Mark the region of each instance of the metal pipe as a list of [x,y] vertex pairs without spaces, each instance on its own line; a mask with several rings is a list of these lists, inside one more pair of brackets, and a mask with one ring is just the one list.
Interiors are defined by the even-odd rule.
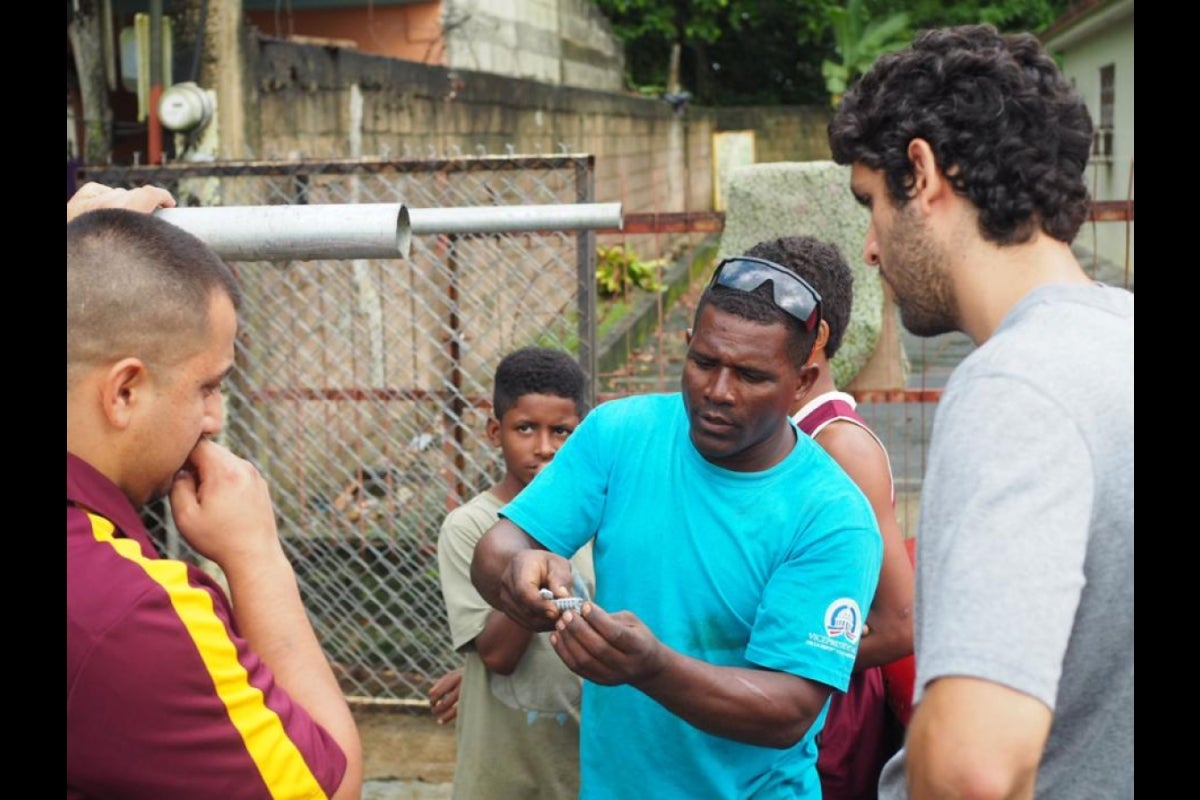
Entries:
[[621,203],[574,203],[554,205],[529,205],[410,209],[413,235],[442,234],[474,234],[569,230],[620,229],[622,225]]
[[411,248],[411,229],[408,209],[403,204],[350,204],[181,207],[157,210],[154,214],[200,238],[224,258],[231,261],[408,258]]
[[395,203],[352,203],[346,204],[186,207],[160,209],[155,215],[196,235],[224,258],[232,261],[407,258],[411,252],[411,236],[441,234],[456,235],[568,230],[620,230],[623,224],[620,203],[590,203],[414,209]]

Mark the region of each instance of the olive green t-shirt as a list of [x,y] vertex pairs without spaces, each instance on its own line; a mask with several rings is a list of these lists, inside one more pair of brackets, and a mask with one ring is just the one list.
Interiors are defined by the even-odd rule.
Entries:
[[[481,633],[491,608],[470,582],[470,565],[476,543],[497,520],[503,503],[488,490],[446,515],[438,539],[439,573],[454,647],[465,655],[456,726],[457,756],[453,789],[453,800],[576,800],[579,790],[579,715],[582,680],[564,665],[549,643],[549,633],[536,633],[511,676],[489,673],[473,647],[474,638]],[[594,592],[594,573],[589,543],[571,558],[573,566]]]

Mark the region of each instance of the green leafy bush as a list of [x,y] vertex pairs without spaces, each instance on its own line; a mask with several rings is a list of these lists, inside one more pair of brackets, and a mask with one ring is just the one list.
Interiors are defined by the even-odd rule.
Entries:
[[630,289],[635,288],[658,293],[664,289],[658,278],[658,272],[666,260],[662,258],[649,261],[641,261],[635,253],[629,252],[622,244],[608,247],[599,247],[596,276],[599,295],[605,298],[625,295]]

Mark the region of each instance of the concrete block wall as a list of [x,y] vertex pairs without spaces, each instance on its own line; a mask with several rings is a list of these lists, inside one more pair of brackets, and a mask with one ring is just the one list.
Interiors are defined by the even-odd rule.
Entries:
[[[265,158],[320,158],[353,156],[427,156],[502,154],[510,147],[518,154],[590,153],[596,156],[596,202],[623,202],[626,213],[709,210],[712,206],[711,112],[692,108],[682,117],[658,99],[554,85],[485,73],[425,65],[348,50],[264,39],[256,49],[253,69],[260,137],[253,150]],[[361,95],[360,112],[351,98]]]
[[623,45],[614,35],[606,18],[585,0],[446,0],[443,5],[442,23],[446,44],[446,63],[453,68],[489,72],[550,83],[610,91],[622,89],[624,66]]
[[[554,4],[545,0],[526,0],[519,4],[513,0],[447,0],[443,5],[443,29],[446,41],[447,62],[451,67],[503,74],[551,83],[560,83],[559,58]],[[517,18],[517,6],[523,11],[522,18]]]
[[[592,90],[401,60],[354,50],[298,43],[262,37],[247,48],[249,80],[253,88],[251,158],[424,157],[514,153],[529,154],[589,153],[595,156],[595,202],[622,202],[625,214],[713,211],[713,133],[718,130],[755,129],[758,162],[801,162],[829,158],[825,132],[829,112],[823,108],[794,107],[715,109],[689,105],[679,115],[665,101],[620,92]],[[690,238],[674,234],[659,236],[601,235],[600,244],[622,243],[645,259],[665,255]],[[571,5],[591,9],[583,0],[560,0],[556,8]],[[563,18],[583,20],[584,13]]]
[[562,52],[562,82],[567,85],[586,87],[609,91],[621,91],[624,85],[625,56],[623,43],[613,32],[609,20],[588,0],[557,0],[559,9],[560,37]]
[[825,107],[773,107],[754,106],[715,109],[714,113],[718,131],[756,130],[755,145],[757,163],[827,160],[831,158],[826,131],[832,112]]
[[[755,129],[757,162],[796,162],[829,158],[825,132],[829,112],[824,108],[792,107],[713,109],[691,105],[677,115],[665,101],[614,91],[597,91],[456,68],[422,64],[357,51],[260,37],[248,47],[248,75],[253,91],[250,158],[328,157],[353,155],[430,155],[504,153],[510,147],[522,154],[587,152],[597,156],[597,201],[623,201],[630,212],[712,210],[712,133],[718,130]],[[557,0],[555,7],[574,6],[594,11],[584,0]],[[361,93],[361,112],[354,111],[351,86]],[[564,19],[586,20],[584,13]]]

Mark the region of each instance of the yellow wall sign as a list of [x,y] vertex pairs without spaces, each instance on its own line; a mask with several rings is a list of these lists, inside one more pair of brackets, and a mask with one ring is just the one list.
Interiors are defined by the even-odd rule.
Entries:
[[725,209],[724,198],[728,175],[733,168],[755,164],[755,130],[742,130],[740,131],[725,131],[714,133],[712,150],[713,156],[714,210],[721,211]]

